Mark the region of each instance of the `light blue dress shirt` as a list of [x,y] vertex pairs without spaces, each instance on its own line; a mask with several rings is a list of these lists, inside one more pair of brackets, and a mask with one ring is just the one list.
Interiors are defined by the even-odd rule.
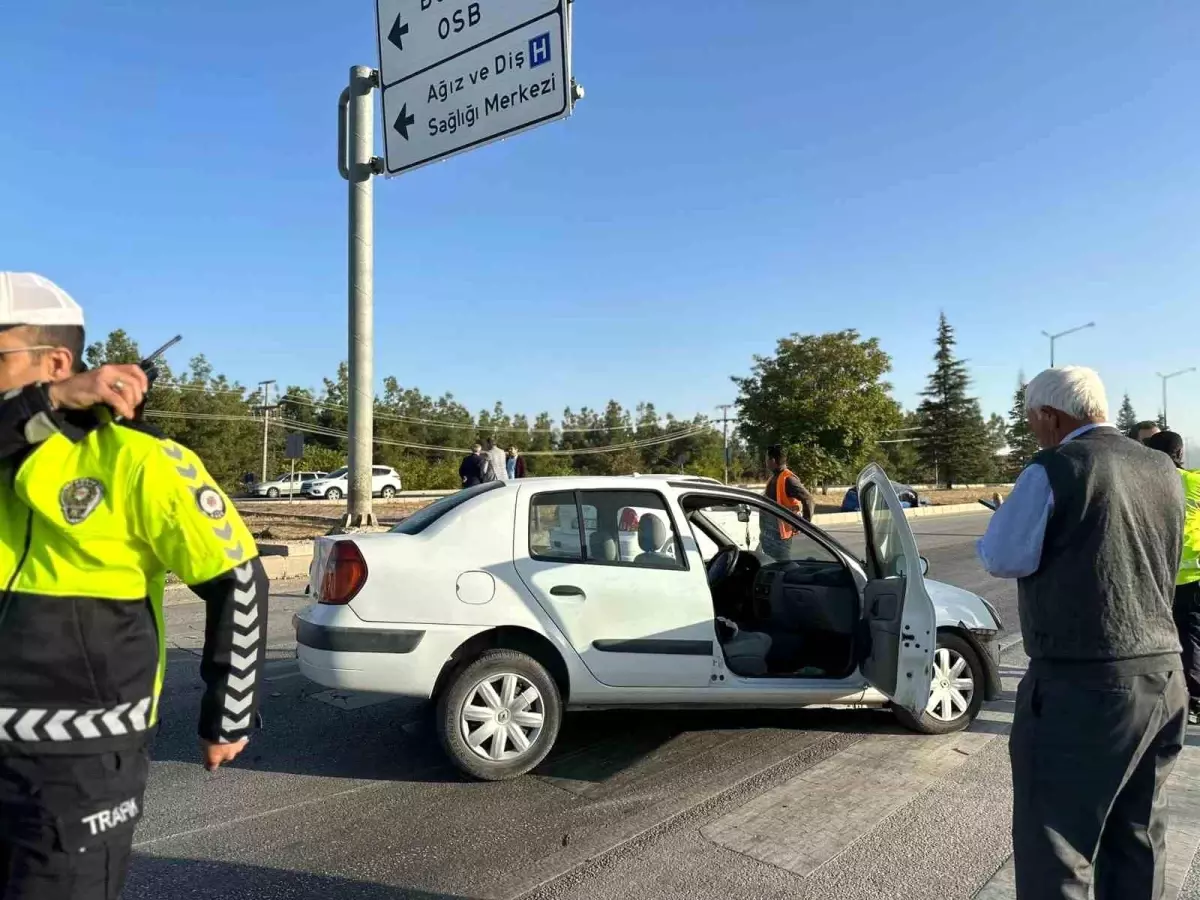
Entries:
[[[984,569],[995,577],[1013,579],[1029,576],[1039,569],[1047,523],[1053,510],[1054,500],[1047,473],[1041,464],[1031,464],[1019,476],[1010,495],[993,515],[985,534],[977,544],[977,551]],[[1061,443],[1066,443],[1097,427],[1103,427],[1103,422],[1086,425],[1068,434]]]

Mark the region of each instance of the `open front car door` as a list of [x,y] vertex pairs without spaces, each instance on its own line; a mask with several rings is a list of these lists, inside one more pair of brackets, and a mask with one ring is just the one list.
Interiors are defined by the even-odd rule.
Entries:
[[919,554],[914,537],[898,498],[887,476],[881,468],[872,463],[859,475],[857,487],[866,542],[866,568],[869,579],[864,591],[864,616],[870,632],[870,652],[861,665],[862,673],[872,685],[899,706],[920,717],[930,697],[932,663],[937,640],[935,608],[924,582],[924,563]]

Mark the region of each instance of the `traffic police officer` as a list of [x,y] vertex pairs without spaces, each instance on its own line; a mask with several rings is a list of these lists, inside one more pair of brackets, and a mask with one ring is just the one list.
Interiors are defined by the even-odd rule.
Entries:
[[166,658],[162,600],[166,571],[171,570],[207,603],[199,732],[203,760],[210,770],[240,754],[255,720],[259,675],[265,650],[267,581],[252,538],[227,499],[191,452],[102,407],[84,408],[90,399],[105,401],[119,414],[128,415],[140,400],[146,381],[123,367],[105,367],[87,379],[76,376],[83,347],[83,312],[67,294],[44,278],[24,273],[0,273],[0,604],[0,895],[7,900],[114,900],[121,893],[148,772],[147,741],[158,721]]
[[1189,693],[1189,724],[1200,724],[1200,472],[1184,469],[1184,442],[1182,436],[1172,431],[1161,431],[1144,440],[1146,446],[1167,454],[1179,471],[1185,499],[1185,513],[1182,552],[1174,596],[1173,612],[1182,648],[1182,660]]

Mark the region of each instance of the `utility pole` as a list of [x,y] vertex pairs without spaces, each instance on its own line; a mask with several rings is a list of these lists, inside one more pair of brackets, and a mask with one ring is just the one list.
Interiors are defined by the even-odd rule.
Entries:
[[273,380],[259,382],[260,392],[262,396],[262,400],[260,408],[263,416],[264,425],[262,453],[262,472],[261,479],[264,483],[268,478],[269,415],[271,409],[270,400],[270,389],[277,383]]
[[1196,372],[1196,367],[1190,367],[1167,374],[1155,373],[1162,380],[1162,404],[1163,426],[1165,428],[1169,426],[1168,413],[1168,396],[1167,385],[1169,380],[1181,375]]
[[729,454],[728,431],[728,425],[730,421],[736,421],[736,419],[729,419],[728,412],[733,406],[733,404],[720,404],[715,408],[722,412],[722,418],[718,420],[723,424],[723,437],[724,483],[729,484]]
[[1083,330],[1095,327],[1094,321],[1089,323],[1060,332],[1053,334],[1042,330],[1042,334],[1050,340],[1050,368],[1055,367],[1055,343],[1057,339],[1077,332]]
[[372,507],[373,415],[373,175],[383,172],[383,161],[374,156],[374,121],[373,92],[379,85],[379,72],[364,65],[350,68],[349,86],[343,91],[339,100],[338,130],[339,134],[338,159],[339,173],[348,183],[349,414],[348,505],[343,523],[346,528],[377,525]]

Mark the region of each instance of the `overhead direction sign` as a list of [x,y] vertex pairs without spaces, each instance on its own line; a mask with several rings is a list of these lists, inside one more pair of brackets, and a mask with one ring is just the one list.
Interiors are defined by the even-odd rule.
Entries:
[[572,98],[567,0],[377,0],[386,173],[394,175],[570,114]]
[[377,0],[381,85],[385,87],[488,41],[500,35],[559,9],[561,0]]

